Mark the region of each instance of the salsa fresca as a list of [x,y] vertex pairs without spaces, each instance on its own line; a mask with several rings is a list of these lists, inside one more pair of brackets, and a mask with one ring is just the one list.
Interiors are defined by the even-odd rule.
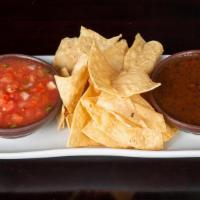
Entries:
[[162,86],[153,91],[154,97],[159,105],[166,113],[179,120],[183,122],[195,125],[200,125],[200,56],[194,55],[189,56],[182,56],[165,63],[165,65],[156,77],[156,81],[161,82]]
[[0,128],[13,128],[20,127],[31,124],[38,121],[47,116],[53,107],[57,104],[59,97],[58,91],[55,84],[53,75],[49,69],[44,63],[40,62],[30,59],[22,57],[14,56],[8,56],[0,58]]

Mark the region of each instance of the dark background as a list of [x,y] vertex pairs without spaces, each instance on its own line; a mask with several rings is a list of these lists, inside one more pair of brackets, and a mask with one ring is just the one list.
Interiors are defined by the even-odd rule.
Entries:
[[80,24],[93,29],[107,37],[123,33],[124,38],[128,39],[129,43],[133,41],[134,36],[138,31],[143,35],[146,40],[156,39],[162,42],[165,48],[165,53],[170,54],[179,51],[190,49],[198,49],[200,45],[199,34],[200,36],[200,1],[196,0],[183,0],[181,1],[175,0],[98,0],[33,0],[5,0],[0,2],[0,23],[1,29],[0,36],[0,54],[13,52],[31,54],[54,54],[61,39],[67,36],[73,37],[79,35]]
[[[180,1],[176,0],[172,1],[168,0],[134,0],[65,0],[5,0],[0,2],[0,54],[9,53],[21,53],[34,55],[45,54],[54,54],[62,38],[68,36],[73,37],[79,35],[80,24],[92,29],[108,37],[121,33],[130,45],[136,33],[140,32],[146,40],[156,39],[163,43],[165,50],[165,54],[171,54],[180,51],[200,48],[200,1],[196,0],[184,0]],[[0,160],[0,193],[13,194],[32,193],[66,192],[66,191],[86,189],[105,190],[117,190],[147,192],[166,192],[173,191],[180,192],[199,191],[200,187],[200,177],[199,173],[200,165],[200,158],[188,159],[152,159],[97,157],[73,157],[69,158],[64,158],[41,159],[19,160]],[[5,196],[0,196],[2,200]]]

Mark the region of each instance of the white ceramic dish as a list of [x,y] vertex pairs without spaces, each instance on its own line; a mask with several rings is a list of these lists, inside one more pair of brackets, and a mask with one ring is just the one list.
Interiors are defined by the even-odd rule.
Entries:
[[[165,145],[165,150],[161,151],[153,151],[131,150],[119,149],[97,148],[75,148],[71,149],[65,147],[66,142],[67,140],[68,132],[67,128],[59,132],[56,127],[56,123],[55,121],[50,124],[43,127],[34,133],[28,136],[20,138],[14,139],[8,139],[0,138],[0,159],[10,159],[45,158],[53,157],[70,156],[116,156],[131,157],[154,158],[168,158],[191,157],[200,157],[200,135],[196,135],[189,133],[180,132],[169,142]],[[51,63],[53,58],[52,56],[36,56]]]

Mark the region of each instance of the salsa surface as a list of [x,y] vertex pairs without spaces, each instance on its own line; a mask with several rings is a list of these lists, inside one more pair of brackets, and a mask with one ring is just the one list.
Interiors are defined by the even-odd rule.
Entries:
[[195,125],[200,125],[200,57],[195,55],[189,56],[184,56],[174,59],[167,63],[165,63],[165,67],[160,71],[155,80],[163,84],[158,88],[153,91],[154,96],[156,100],[159,105],[166,113],[179,120],[183,122]]
[[55,84],[53,76],[48,68],[45,64],[26,58],[9,56],[7,57],[2,57],[0,60],[0,128],[11,128],[20,127],[31,124],[38,121],[47,116],[53,107],[57,104],[59,97],[58,91]]

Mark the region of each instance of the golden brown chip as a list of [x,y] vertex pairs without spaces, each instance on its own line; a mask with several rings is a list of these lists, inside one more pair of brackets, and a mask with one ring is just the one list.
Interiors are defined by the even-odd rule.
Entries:
[[85,99],[81,101],[84,106],[87,110],[91,116],[91,117],[97,124],[100,130],[110,135],[109,136],[109,137],[116,141],[121,145],[130,146],[134,148],[140,149],[151,150],[158,150],[163,148],[163,136],[161,132],[157,131],[147,128],[143,128],[136,126],[134,126],[130,127],[126,126],[113,115],[102,108],[96,105],[92,98],[83,98]]
[[120,73],[111,66],[107,61],[105,57],[101,51],[99,49],[96,44],[94,44],[91,49],[91,51],[88,62],[88,69],[90,76],[91,80],[96,88],[102,91],[115,95],[123,97],[127,97],[144,92],[149,91],[161,85],[159,84],[161,83],[154,83],[149,77],[143,70],[138,70],[138,68],[132,68],[128,71],[123,71]]
[[137,94],[130,97],[130,98],[133,103],[136,103],[148,108],[152,110],[154,110],[154,109],[141,95]]
[[178,129],[174,127],[173,127],[170,125],[166,124],[166,130],[167,128],[166,132],[163,133],[164,142],[167,142],[168,141],[177,133]]
[[120,71],[123,69],[124,59],[124,57],[128,49],[128,45],[126,41],[126,40],[123,39],[116,43],[112,46],[103,51],[104,55],[109,63],[113,68],[119,72]]
[[139,70],[137,71],[142,71],[148,74],[151,72],[155,64],[160,57],[163,52],[163,46],[158,41],[154,41],[146,42],[144,40],[141,36],[140,34],[137,34],[134,41],[132,46],[129,49],[124,59],[124,69],[127,71],[137,68]]
[[[82,105],[80,101],[82,100],[80,100],[77,105],[74,111],[72,121],[70,133],[67,143],[67,146],[70,147],[82,147],[97,146],[101,146],[101,145],[92,140],[83,133],[82,130],[90,120],[91,119],[89,115],[85,109]],[[91,87],[90,86],[84,94],[82,98],[84,98],[88,96],[91,96],[96,95],[96,94],[93,88]]]
[[147,126],[138,114],[137,115],[136,109],[133,102],[132,102],[130,98],[125,98],[112,95],[109,94],[102,91],[98,98],[97,103],[98,106],[100,106],[117,117],[122,123],[125,122],[125,125],[129,124],[129,127],[132,123],[143,127],[147,127]]
[[135,103],[134,105],[136,110],[137,115],[144,121],[148,128],[153,129],[157,131],[164,132],[166,132],[166,124],[163,115],[157,112],[150,109],[139,104]]
[[83,107],[80,102],[77,105],[73,115],[74,115],[72,121],[70,133],[67,144],[68,147],[84,147],[95,146],[99,146],[96,142],[87,137],[82,131],[82,128],[87,124],[90,119],[90,117],[87,112]]
[[72,121],[73,117],[73,113],[71,113],[67,115],[66,118],[66,123],[68,128],[71,128]]
[[124,69],[128,71],[130,66],[130,64],[134,64],[135,66],[137,58],[139,54],[142,50],[144,46],[145,42],[146,43],[144,39],[142,38],[140,34],[136,34],[135,39],[131,47],[131,48],[128,49],[128,51],[125,56],[124,61]]
[[90,52],[91,47],[94,41],[95,42],[96,42],[101,50],[104,50],[114,45],[122,36],[121,34],[115,37],[108,39],[105,38],[96,32],[92,30],[86,28],[82,26],[81,25],[81,29],[79,39],[79,46],[82,52],[89,54]]
[[115,70],[107,61],[105,57],[101,52],[95,43],[94,43],[91,49],[90,55],[88,61],[88,69],[90,77],[91,80],[95,88],[105,92],[117,95],[117,90],[114,89],[112,85],[112,79],[118,75],[118,71]]
[[59,130],[63,128],[65,128],[66,124],[65,115],[65,109],[64,105],[62,105],[60,113],[58,117],[57,125]]
[[79,57],[82,53],[79,49],[79,39],[75,37],[76,38],[71,38],[65,37],[67,38],[62,39],[59,46],[57,50],[54,58],[54,62],[53,63],[56,68],[66,68],[66,69],[70,74],[73,69],[74,66],[77,62]]
[[134,95],[133,98],[123,98],[114,96],[107,93],[102,92],[99,96],[97,101],[97,105],[100,106],[106,110],[111,112],[114,115],[122,122],[124,122],[130,124],[132,122],[137,125],[142,127],[147,128],[153,129],[162,132],[166,132],[166,124],[162,114],[161,114],[157,112],[152,108],[148,102],[139,95]]
[[113,85],[120,95],[120,96],[127,97],[131,96],[135,94],[138,94],[150,91],[160,86],[162,84],[153,82],[148,75],[142,71],[141,71],[136,68],[133,68],[128,71],[122,71],[114,81],[113,79]]
[[88,71],[86,66],[83,66],[78,72],[69,77],[61,77],[56,75],[55,78],[56,83],[62,100],[68,112],[69,113],[73,113],[74,110],[83,92],[88,79]]
[[171,136],[172,138],[176,131],[176,129],[174,128],[169,126],[165,121],[163,115],[155,111],[153,107],[143,98],[139,95],[133,95],[131,98],[132,102],[134,103],[135,107],[137,113],[140,117],[145,123],[148,127],[162,132],[163,134],[164,142],[171,139]]
[[64,68],[59,68],[59,72],[58,70],[59,75],[63,76],[61,77],[66,77],[70,76],[69,72],[68,72],[67,68],[63,67]]
[[106,110],[109,111],[115,112],[122,115],[123,116],[127,118],[133,116],[135,112],[135,107],[130,98],[124,98],[112,95],[110,95],[110,94],[102,91],[97,100],[97,105],[100,106]]
[[97,101],[97,105],[100,106],[106,110],[111,112],[114,115],[121,121],[126,123],[131,124],[130,122],[134,122],[133,123],[145,128],[145,127],[148,128],[156,130],[162,132],[166,132],[166,126],[165,121],[162,114],[159,113],[155,111],[154,110],[142,97],[138,95],[133,98],[127,98],[117,97],[104,92],[102,92],[99,96]]
[[90,138],[98,143],[103,145],[104,146],[114,148],[127,148],[127,146],[123,146],[119,144],[114,140],[112,139],[108,136],[110,134],[105,134],[104,132],[99,129],[98,128],[97,124],[93,121],[92,120],[83,128],[82,132],[88,136]]
[[83,68],[87,67],[88,57],[87,55],[83,53],[83,55],[82,53],[78,59],[77,63],[75,64],[73,68],[72,75],[77,74],[75,73],[79,73],[79,71]]

